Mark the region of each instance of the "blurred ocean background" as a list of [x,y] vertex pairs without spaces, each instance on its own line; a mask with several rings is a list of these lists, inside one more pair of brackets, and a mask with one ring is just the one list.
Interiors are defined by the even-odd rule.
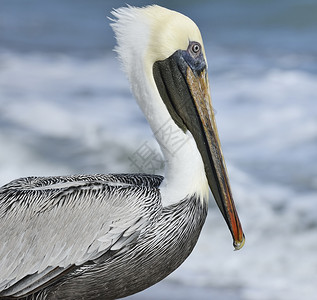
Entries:
[[[235,199],[246,236],[246,244],[242,250],[234,253],[229,232],[217,208],[211,200],[210,212],[199,242],[188,260],[163,282],[130,299],[211,299],[274,300],[317,299],[317,71],[317,2],[312,0],[271,0],[265,1],[245,0],[183,1],[169,0],[156,3],[181,12],[192,18],[201,29],[207,54],[212,97],[221,140]],[[155,152],[159,150],[148,126],[130,92],[128,83],[118,64],[113,49],[115,42],[107,17],[111,16],[111,10],[127,3],[138,6],[153,3],[146,1],[64,0],[45,1],[33,0],[0,0],[0,185],[22,176],[108,173],[113,172],[137,172],[130,159],[145,142]]]

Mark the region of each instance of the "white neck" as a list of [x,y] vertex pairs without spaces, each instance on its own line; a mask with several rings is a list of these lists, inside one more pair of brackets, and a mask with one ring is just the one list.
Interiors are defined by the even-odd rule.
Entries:
[[138,73],[138,79],[142,78],[141,88],[138,84],[134,85],[133,92],[144,114],[150,125],[155,137],[159,144],[165,161],[165,169],[164,180],[161,186],[162,201],[164,206],[178,202],[188,196],[195,194],[203,199],[207,200],[209,191],[208,184],[202,159],[192,134],[188,131],[185,133],[179,128],[171,117],[163,101],[160,96],[154,81],[153,76],[149,79],[146,74]]
[[[165,161],[165,170],[164,179],[160,189],[162,198],[162,203],[165,206],[178,202],[188,196],[196,194],[203,200],[207,200],[209,189],[202,159],[192,134],[188,131],[185,133],[178,127],[172,118],[158,92],[153,76],[149,77],[146,68],[136,68],[128,74],[131,84],[133,93],[137,101],[150,125],[155,137],[159,144]],[[135,65],[142,62],[135,61]]]
[[152,71],[154,60],[148,52],[150,37],[150,21],[148,17],[142,14],[140,10],[133,8],[128,10],[122,10],[113,14],[119,18],[118,21],[112,25],[117,37],[118,44],[117,51],[131,85],[133,93],[138,103],[150,125],[153,132],[159,144],[163,154],[165,162],[165,174],[164,179],[160,187],[163,205],[166,206],[180,201],[186,197],[196,194],[203,201],[207,201],[209,193],[209,189],[202,159],[193,137],[189,131],[185,133],[177,126],[168,111],[159,93],[154,80]]

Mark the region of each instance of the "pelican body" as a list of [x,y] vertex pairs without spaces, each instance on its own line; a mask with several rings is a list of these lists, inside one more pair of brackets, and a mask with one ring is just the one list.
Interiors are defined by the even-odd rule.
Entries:
[[[116,49],[130,83],[134,96],[147,119],[160,146],[165,160],[165,176],[138,174],[83,175],[52,177],[29,177],[15,180],[0,188],[0,299],[117,299],[141,291],[163,279],[177,268],[190,254],[196,243],[207,215],[209,188],[231,232],[235,249],[240,249],[244,243],[244,234],[234,205],[210,99],[206,57],[199,29],[190,19],[176,12],[157,6],[138,8],[128,6],[114,11],[113,26],[118,45]],[[161,128],[167,124],[174,138],[167,138]]]

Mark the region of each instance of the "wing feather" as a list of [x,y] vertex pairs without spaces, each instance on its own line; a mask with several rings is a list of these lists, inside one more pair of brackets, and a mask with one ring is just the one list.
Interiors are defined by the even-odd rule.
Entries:
[[[160,177],[152,178],[140,175],[134,177],[126,175],[97,175],[93,176],[77,176],[40,178],[32,177],[16,180],[0,189],[0,291],[10,288],[16,293],[38,287],[74,265],[80,265],[87,261],[96,259],[111,249],[112,251],[119,250],[126,245],[136,239],[141,230],[153,222],[162,209],[160,197],[157,187],[161,181]],[[8,294],[0,292],[1,296]]]

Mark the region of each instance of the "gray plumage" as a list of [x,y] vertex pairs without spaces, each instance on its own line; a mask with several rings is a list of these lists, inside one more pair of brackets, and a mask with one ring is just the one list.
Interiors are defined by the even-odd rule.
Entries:
[[207,207],[200,200],[193,196],[184,199],[178,203],[167,207],[162,207],[159,186],[164,177],[137,174],[133,175],[116,175],[71,176],[65,177],[29,177],[13,181],[0,189],[0,228],[7,228],[0,231],[0,300],[12,297],[28,299],[115,299],[143,290],[164,278],[179,266],[191,252],[197,240],[207,214]]
[[206,59],[199,29],[190,19],[180,14],[158,6],[149,6],[142,8],[125,7],[114,11],[113,27],[118,44],[116,49],[123,64],[134,94],[148,121],[163,152],[166,170],[164,182],[162,176],[136,174],[48,177],[30,177],[16,180],[0,188],[0,299],[114,299],[124,297],[140,291],[156,283],[174,271],[188,256],[195,246],[207,214],[208,193],[210,188],[233,237],[235,249],[240,249],[244,243],[244,235],[233,201],[221,149],[210,98]]

